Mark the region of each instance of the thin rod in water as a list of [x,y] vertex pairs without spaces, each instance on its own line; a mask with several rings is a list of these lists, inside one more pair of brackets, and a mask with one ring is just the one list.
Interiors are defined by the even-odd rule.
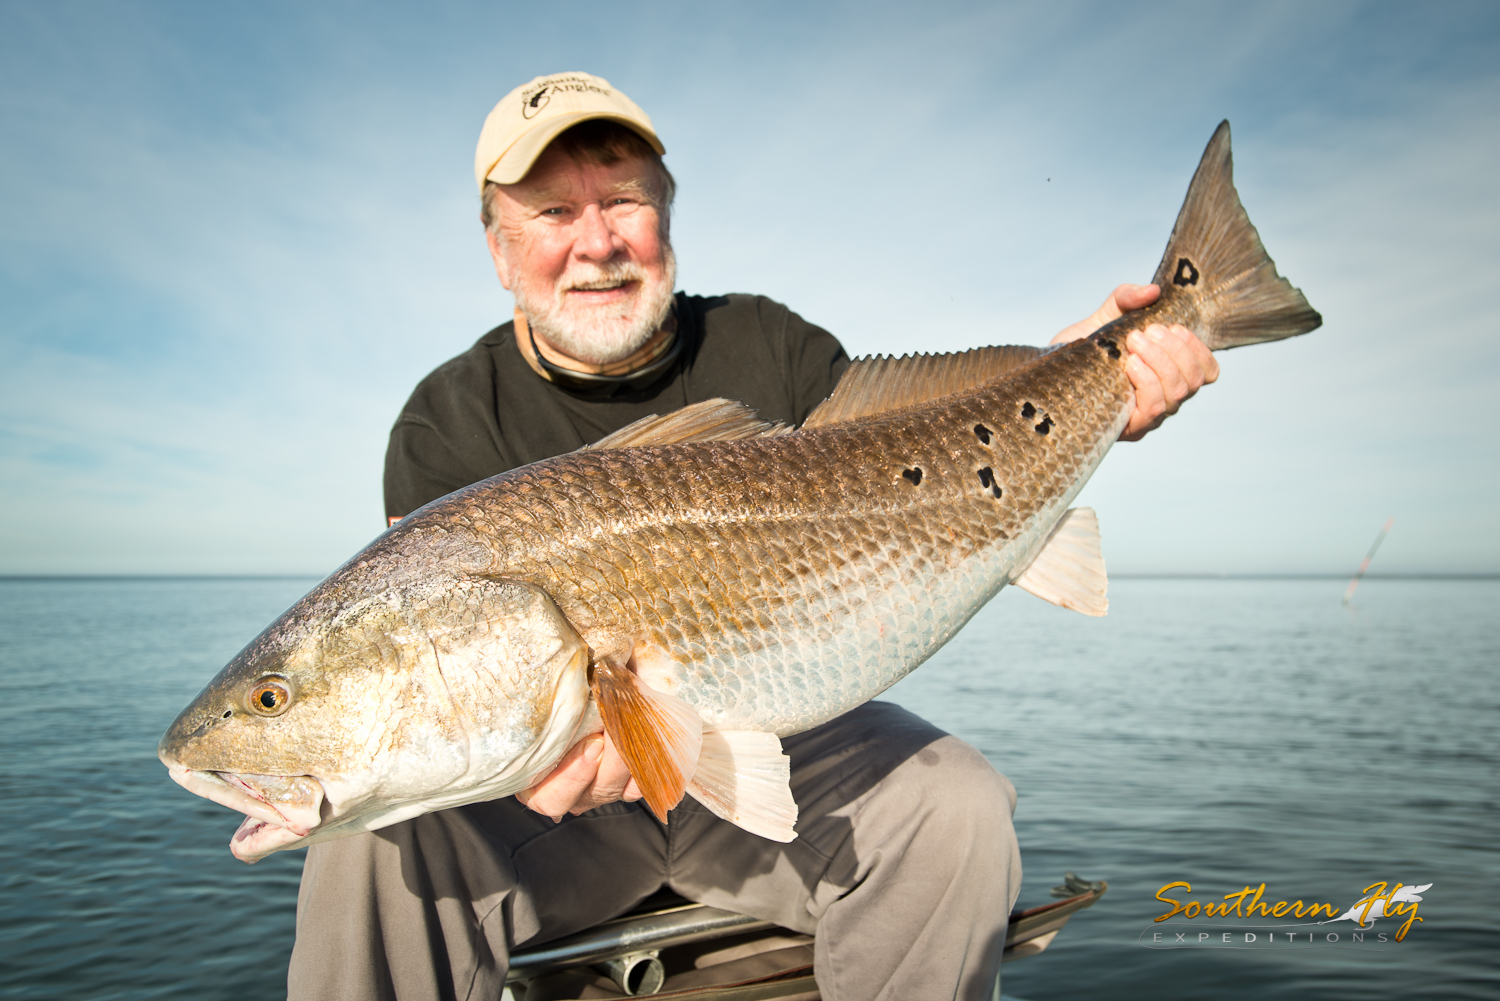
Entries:
[[1394,518],[1390,517],[1377,536],[1343,596],[1342,603],[1347,606],[1350,602],[1355,591],[1369,567],[1376,552],[1394,524]]

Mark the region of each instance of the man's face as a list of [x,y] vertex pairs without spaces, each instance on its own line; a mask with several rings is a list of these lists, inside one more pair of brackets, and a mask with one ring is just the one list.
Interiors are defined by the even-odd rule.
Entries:
[[625,159],[611,166],[576,163],[555,149],[548,149],[520,183],[501,186],[493,201],[500,234],[489,233],[489,244],[501,282],[512,294],[535,334],[574,358],[601,366],[623,359],[637,351],[663,323],[671,308],[676,267],[657,203],[658,178],[652,164],[640,159]]

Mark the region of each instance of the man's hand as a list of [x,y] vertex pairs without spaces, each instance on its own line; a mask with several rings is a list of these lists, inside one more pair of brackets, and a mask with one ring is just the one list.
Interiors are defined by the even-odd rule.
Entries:
[[[1218,379],[1219,367],[1211,352],[1200,339],[1184,326],[1152,324],[1144,330],[1131,331],[1124,341],[1130,356],[1127,362],[1127,371],[1136,392],[1136,408],[1119,440],[1136,441],[1157,427],[1200,388]],[[1158,286],[1125,284],[1118,287],[1091,316],[1064,329],[1051,342],[1057,344],[1085,337],[1130,310],[1142,308],[1156,301],[1160,294]]]
[[516,795],[517,799],[534,811],[558,821],[567,813],[577,815],[598,806],[618,801],[635,802],[642,794],[607,734],[594,734],[574,745],[548,775]]

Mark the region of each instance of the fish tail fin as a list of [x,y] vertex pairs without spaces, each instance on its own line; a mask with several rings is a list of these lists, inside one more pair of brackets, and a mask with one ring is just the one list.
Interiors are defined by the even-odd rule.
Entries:
[[1193,325],[1200,338],[1214,351],[1295,336],[1316,329],[1323,321],[1299,290],[1278,274],[1234,188],[1229,122],[1219,124],[1195,173],[1154,280],[1163,291],[1163,297],[1185,295],[1195,299],[1200,320]]

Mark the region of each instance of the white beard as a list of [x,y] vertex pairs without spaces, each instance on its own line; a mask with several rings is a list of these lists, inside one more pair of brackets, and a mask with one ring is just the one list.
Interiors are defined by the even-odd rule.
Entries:
[[[663,325],[672,308],[675,279],[675,257],[669,244],[663,246],[663,273],[658,281],[652,281],[647,271],[633,260],[573,268],[553,288],[531,288],[526,281],[517,282],[513,294],[518,308],[523,312],[533,333],[573,358],[595,365],[607,365],[625,359],[639,350]],[[567,289],[611,285],[627,281],[640,282],[635,296],[605,306],[568,306]]]

